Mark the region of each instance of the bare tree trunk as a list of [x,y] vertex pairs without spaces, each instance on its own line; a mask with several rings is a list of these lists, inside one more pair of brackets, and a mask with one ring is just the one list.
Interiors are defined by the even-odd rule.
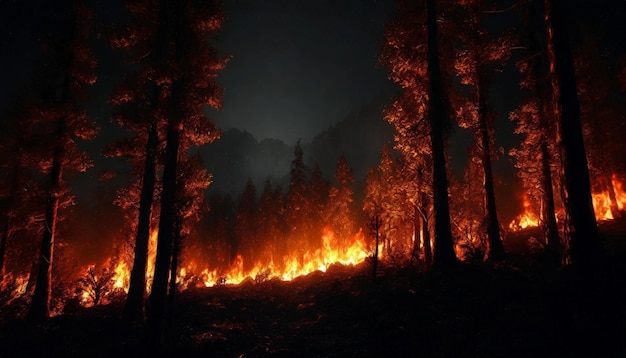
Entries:
[[20,165],[19,158],[14,161],[12,169],[10,189],[7,205],[8,210],[5,218],[2,236],[0,239],[0,283],[2,283],[4,276],[6,261],[6,252],[9,240],[13,231],[13,220],[15,213],[16,198],[18,191],[18,177]]
[[381,223],[381,221],[378,214],[378,209],[376,209],[375,218],[375,249],[373,261],[373,266],[372,273],[374,282],[376,279],[379,254],[379,234]]
[[564,200],[569,229],[570,251],[572,262],[576,266],[588,268],[598,260],[600,251],[600,243],[598,239],[597,226],[592,201],[588,165],[584,146],[576,82],[570,46],[566,32],[565,5],[563,1],[555,1],[545,0],[546,21],[549,37],[548,53],[550,57],[554,96],[558,105],[556,109],[557,117],[557,142],[561,156]]
[[438,48],[436,0],[427,0],[428,53],[429,97],[429,111],[430,135],[433,159],[433,193],[434,199],[433,204],[435,216],[435,246],[433,267],[440,269],[449,269],[456,265],[457,261],[454,250],[454,245],[452,237],[449,209],[448,184],[445,159],[444,137],[444,127],[447,120],[448,110],[443,87]]
[[[184,85],[184,81],[182,77],[173,81],[169,103],[164,169],[163,173],[159,228],[155,266],[152,288],[147,305],[147,342],[151,342],[153,349],[157,349],[163,345],[167,312],[167,303],[168,281],[170,275],[174,229],[174,223],[176,215],[176,201],[178,154],[180,142],[180,130],[179,123],[184,111],[182,103]],[[161,28],[171,32],[175,43],[174,62],[179,65],[184,52],[183,39],[184,18],[183,14],[185,3],[171,0],[160,0],[160,13],[163,17]]]
[[163,176],[163,189],[161,197],[161,206],[155,269],[152,287],[147,306],[148,340],[159,346],[165,341],[163,335],[166,310],[169,272],[171,267],[172,247],[174,231],[174,223],[176,212],[175,208],[177,161],[179,142],[179,132],[175,123],[171,123],[168,127],[165,164]]
[[419,262],[420,250],[420,245],[421,227],[422,223],[420,210],[415,202],[414,207],[414,215],[413,219],[414,233],[414,239],[412,252],[412,256]]
[[[45,224],[39,252],[37,276],[34,293],[32,297],[29,314],[29,319],[36,321],[44,320],[50,316],[50,304],[52,284],[52,270],[54,247],[54,242],[56,231],[57,218],[59,203],[60,188],[62,179],[62,163],[64,152],[64,146],[58,143],[53,155],[53,161],[50,176],[50,182],[45,212]],[[62,137],[66,130],[66,126],[65,119],[60,119],[56,135],[58,139]]]
[[5,221],[3,231],[2,237],[0,239],[0,285],[2,282],[4,277],[5,265],[5,260],[7,244],[9,238],[11,233],[10,224],[11,226],[11,216],[10,212]]
[[153,201],[156,175],[155,155],[158,142],[156,123],[151,126],[146,146],[144,169],[142,187],[140,198],[139,214],[135,244],[133,266],[131,272],[129,290],[124,309],[124,317],[129,320],[134,321],[143,321],[144,299],[146,292],[146,270],[147,266],[151,221],[151,210]]
[[180,256],[181,248],[182,250],[181,223],[181,217],[176,214],[175,223],[172,258],[170,273],[169,292],[168,298],[169,316],[173,316],[173,310],[175,298],[178,286],[176,282]]
[[426,267],[430,267],[432,263],[432,253],[430,235],[429,226],[429,222],[426,217],[422,217],[422,240],[424,244],[424,251]]
[[552,183],[552,176],[550,164],[550,156],[547,144],[545,138],[541,141],[541,159],[542,173],[541,184],[543,196],[544,207],[542,220],[544,223],[544,235],[546,240],[548,253],[550,259],[554,264],[559,265],[561,264],[562,249],[556,219],[556,213]]
[[491,154],[490,150],[491,140],[488,127],[487,99],[486,82],[484,79],[483,69],[479,68],[477,88],[478,86],[479,118],[479,131],[482,155],[483,185],[485,199],[487,226],[487,234],[489,246],[488,259],[492,261],[502,261],[505,257],[505,252],[500,233],[499,223],[497,215],[491,158]]

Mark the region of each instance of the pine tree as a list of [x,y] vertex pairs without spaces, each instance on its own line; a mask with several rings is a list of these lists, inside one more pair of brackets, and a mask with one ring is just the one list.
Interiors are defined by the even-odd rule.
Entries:
[[288,230],[287,242],[282,245],[284,249],[283,253],[291,253],[296,252],[303,253],[308,247],[308,241],[310,225],[310,217],[309,213],[310,207],[309,198],[308,169],[304,162],[303,158],[304,154],[299,140],[294,148],[294,158],[291,163],[290,178],[289,187],[286,195],[285,210],[285,219]]
[[40,136],[38,145],[32,155],[30,163],[47,176],[45,219],[42,238],[40,244],[37,277],[28,317],[34,320],[41,320],[49,317],[52,285],[52,266],[54,262],[54,250],[59,210],[71,203],[73,199],[64,183],[64,173],[74,171],[85,172],[92,164],[87,155],[78,148],[76,141],[93,139],[97,133],[94,123],[77,105],[78,100],[86,98],[87,87],[93,85],[96,80],[95,72],[96,62],[88,46],[90,32],[91,14],[82,4],[69,2],[65,26],[50,34],[49,47],[50,72],[46,74],[48,81],[43,89],[40,103],[32,109],[29,120],[30,128]]
[[[390,23],[387,29],[385,44],[380,60],[389,67],[389,77],[403,88],[403,94],[384,115],[396,128],[396,147],[405,157],[404,163],[411,166],[404,169],[414,176],[419,193],[413,203],[419,203],[418,209],[424,221],[430,216],[428,207],[432,207],[435,220],[435,262],[438,267],[446,269],[455,265],[456,261],[451,230],[448,197],[448,182],[446,170],[445,135],[450,124],[449,107],[444,84],[446,77],[441,69],[441,54],[439,48],[441,39],[438,34],[437,10],[435,1],[427,1],[425,6],[409,1],[399,1],[398,6],[398,18]],[[429,225],[423,225],[425,234]],[[425,250],[430,249],[425,244]]]
[[444,88],[440,64],[436,0],[427,0],[428,51],[427,55],[428,67],[427,71],[429,80],[428,92],[429,102],[428,115],[430,127],[430,136],[433,159],[433,204],[435,216],[435,245],[433,265],[444,270],[456,265],[456,261],[451,230],[448,193],[448,186],[444,142],[444,132],[446,124],[449,120],[449,106]]
[[330,215],[330,224],[341,248],[347,247],[346,245],[356,232],[354,225],[355,218],[354,201],[354,193],[352,187],[355,181],[350,167],[345,157],[341,156],[337,163],[334,175],[335,184],[331,187],[329,195],[328,212]]
[[176,202],[178,187],[178,171],[180,156],[191,147],[206,144],[218,138],[219,132],[212,122],[204,114],[204,105],[220,108],[222,90],[214,83],[217,74],[228,60],[219,58],[215,50],[209,46],[209,41],[215,32],[219,30],[223,21],[223,15],[220,6],[216,2],[160,0],[157,33],[164,33],[166,54],[160,62],[162,81],[167,84],[164,95],[165,135],[165,149],[160,208],[159,228],[154,275],[147,313],[148,323],[148,337],[159,344],[163,342],[164,324],[166,316],[166,301],[170,274],[176,217]]
[[509,37],[502,36],[494,40],[489,38],[483,24],[484,16],[481,0],[462,1],[462,7],[464,19],[460,27],[463,40],[465,46],[458,52],[455,68],[462,84],[470,86],[473,90],[471,104],[464,109],[468,115],[459,117],[461,126],[472,130],[476,139],[479,157],[481,164],[485,206],[486,210],[486,229],[489,246],[488,259],[495,261],[501,261],[505,255],[504,247],[502,243],[496,206],[492,164],[492,158],[494,154],[492,150],[494,140],[493,125],[495,118],[489,105],[489,74],[493,65],[505,62],[510,56],[511,41]]
[[548,259],[558,266],[561,262],[562,249],[556,219],[556,208],[553,185],[553,170],[556,166],[558,155],[555,142],[554,113],[549,110],[554,104],[550,97],[551,90],[548,75],[549,67],[545,51],[547,37],[543,20],[543,1],[531,1],[525,10],[524,17],[524,26],[528,42],[528,55],[518,61],[517,66],[523,76],[519,86],[527,93],[521,106],[510,114],[509,118],[517,123],[515,133],[523,135],[521,146],[510,151],[510,155],[514,157],[519,176],[526,191],[526,195],[536,203],[541,203],[541,223]]

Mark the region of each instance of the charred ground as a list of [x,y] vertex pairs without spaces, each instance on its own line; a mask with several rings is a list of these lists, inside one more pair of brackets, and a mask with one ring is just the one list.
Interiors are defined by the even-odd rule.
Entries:
[[[420,272],[414,268],[385,267],[373,282],[367,262],[356,267],[333,266],[325,273],[318,272],[287,282],[273,280],[258,283],[247,281],[240,285],[186,290],[179,295],[164,353],[168,356],[307,356],[318,357],[341,356],[479,356],[483,357],[550,356],[623,356],[626,352],[626,250],[625,220],[601,226],[606,252],[605,260],[596,271],[580,274],[571,267],[556,269],[545,267],[538,256],[529,251],[511,255],[507,263],[497,267],[484,264],[462,264],[451,273]],[[143,327],[124,324],[121,319],[122,301],[109,305],[77,310],[51,319],[43,324],[32,325],[22,319],[9,319],[6,310],[0,328],[0,357],[31,356],[126,356],[130,354],[147,354],[151,345],[142,343]],[[505,241],[510,246],[524,248],[531,231]]]

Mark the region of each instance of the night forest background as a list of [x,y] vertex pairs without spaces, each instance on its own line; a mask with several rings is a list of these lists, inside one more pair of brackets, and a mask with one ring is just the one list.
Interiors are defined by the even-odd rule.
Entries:
[[[24,62],[2,50],[6,76],[1,93],[0,218],[0,355],[75,355],[99,347],[101,356],[126,353],[238,356],[313,355],[514,355],[620,356],[626,353],[625,270],[626,244],[626,145],[626,83],[625,2],[538,0],[499,1],[441,0],[298,4],[206,1],[140,0],[113,3],[64,0],[53,5],[36,2],[20,5],[0,3],[15,18],[2,24],[2,47],[23,55]],[[371,66],[372,76],[342,88],[333,81]],[[313,24],[304,34],[285,30],[300,12]],[[267,35],[254,37],[246,26],[270,18]],[[347,38],[357,31],[364,40],[335,47],[327,37]],[[254,77],[248,61],[258,61],[264,70]],[[346,50],[360,55],[364,60],[349,59]]]

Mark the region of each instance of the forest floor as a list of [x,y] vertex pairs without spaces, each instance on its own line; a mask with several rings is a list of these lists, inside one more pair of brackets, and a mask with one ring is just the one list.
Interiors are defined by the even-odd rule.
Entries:
[[[555,269],[545,267],[535,257],[523,252],[510,256],[509,261],[496,267],[485,264],[462,264],[451,273],[419,272],[410,268],[383,268],[374,282],[365,265],[358,267],[333,266],[325,273],[317,272],[290,282],[270,281],[183,291],[178,297],[175,313],[162,356],[260,357],[267,356],[300,357],[400,357],[404,356],[443,357],[626,357],[626,237],[623,222],[602,227],[606,255],[601,265],[595,271],[582,274],[569,267]],[[0,357],[52,356],[75,357],[145,356],[148,348],[142,343],[143,329],[122,324],[120,303],[80,310],[72,314],[61,315],[36,325],[17,319],[0,322]]]

